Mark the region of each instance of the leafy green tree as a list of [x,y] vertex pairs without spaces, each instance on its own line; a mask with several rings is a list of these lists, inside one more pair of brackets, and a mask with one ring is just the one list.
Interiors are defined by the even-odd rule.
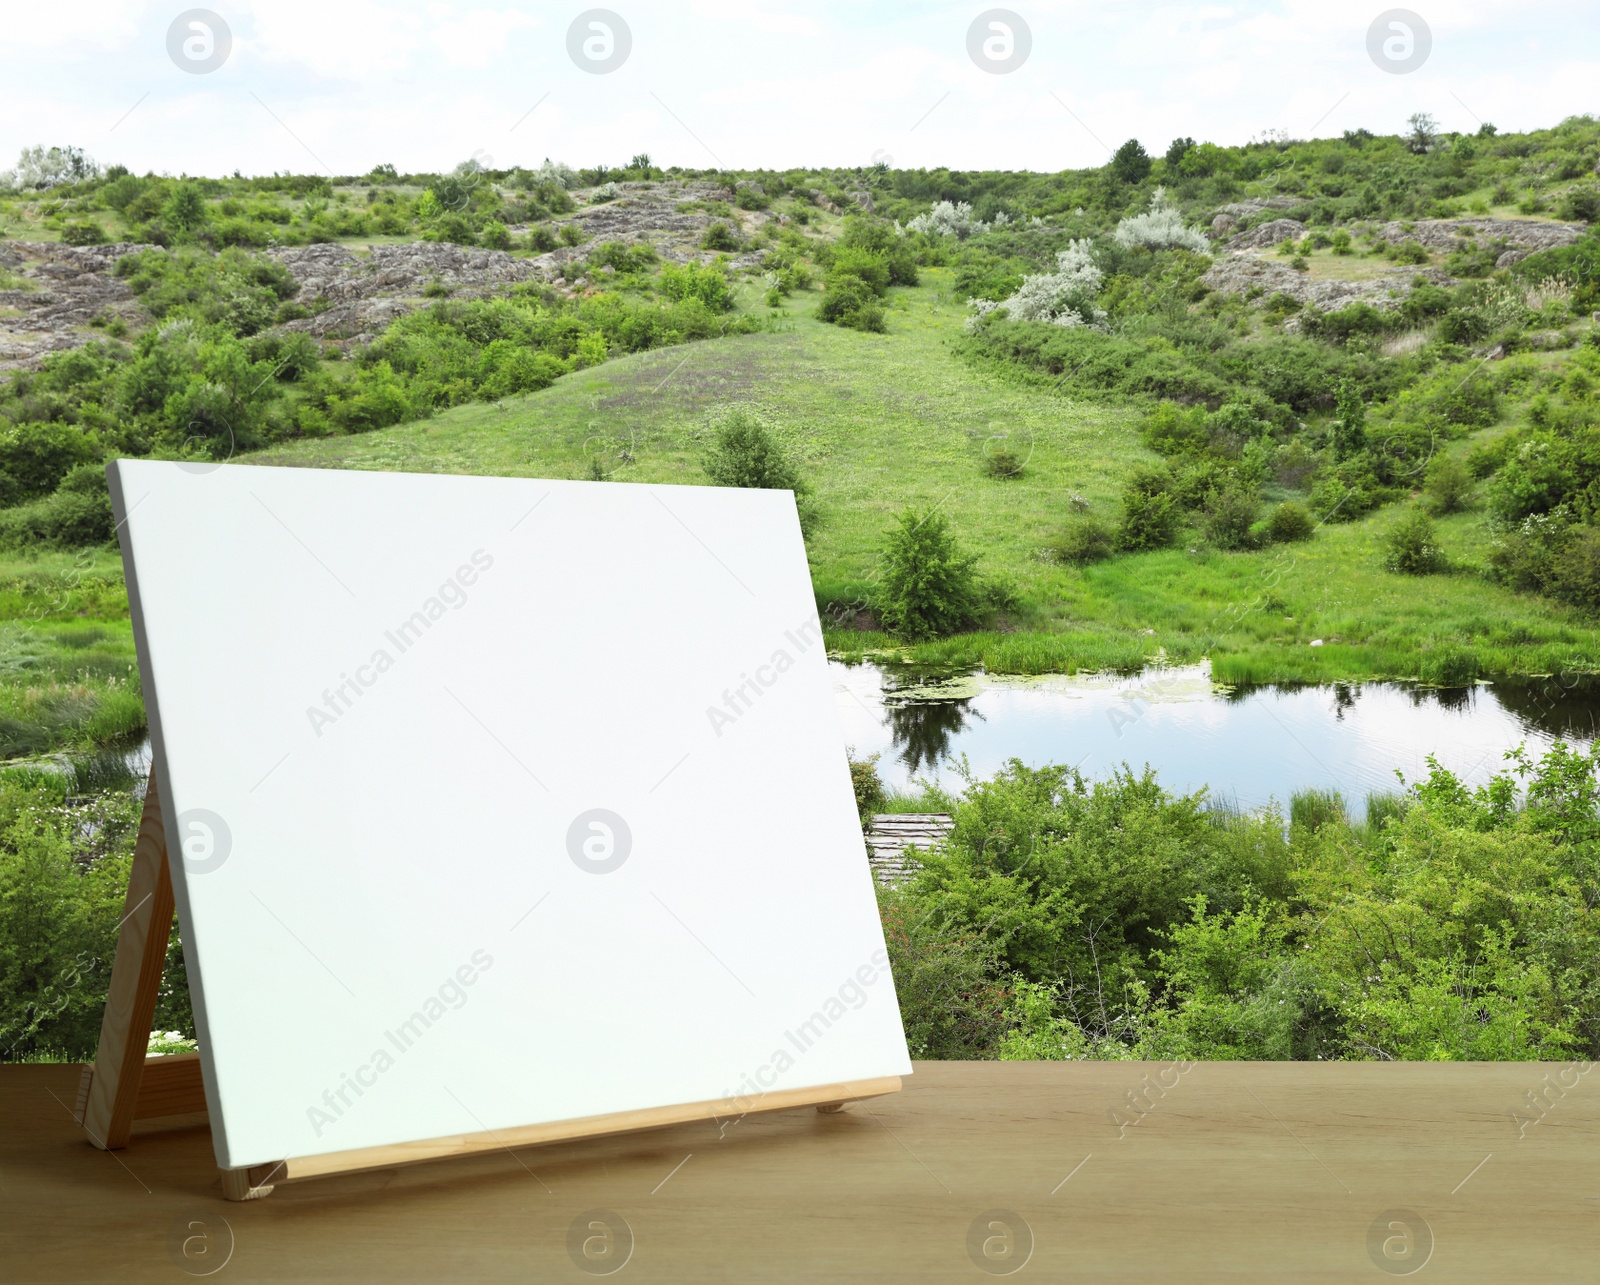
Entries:
[[1130,185],[1140,183],[1149,175],[1153,161],[1137,139],[1129,139],[1116,150],[1110,163],[1111,174],[1119,181]]
[[909,508],[901,514],[891,532],[883,555],[884,569],[877,608],[879,618],[890,632],[911,640],[948,636],[971,624],[978,612],[979,597],[974,569],[978,558],[962,554],[944,517],[935,510],[920,514]]
[[1178,167],[1187,154],[1194,149],[1197,145],[1194,139],[1189,137],[1180,137],[1173,140],[1166,152],[1164,158],[1169,167]]

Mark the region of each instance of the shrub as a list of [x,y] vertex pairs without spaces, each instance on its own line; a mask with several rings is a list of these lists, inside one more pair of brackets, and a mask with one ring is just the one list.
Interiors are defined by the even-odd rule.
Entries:
[[11,505],[49,495],[73,467],[101,458],[101,450],[94,440],[76,425],[55,422],[6,425],[0,420],[0,504]]
[[881,778],[876,767],[878,756],[874,755],[864,760],[849,759],[849,766],[860,823],[864,832],[871,830],[874,816],[882,811],[887,802],[887,795]]
[[1207,539],[1220,550],[1238,550],[1250,548],[1254,543],[1251,529],[1256,520],[1259,503],[1254,495],[1236,486],[1210,492],[1207,500],[1203,525]]
[[54,494],[41,501],[0,511],[0,549],[23,549],[31,547],[73,548],[106,544],[112,539],[114,529],[111,505],[103,468],[96,463],[74,468],[64,479]]
[[713,221],[707,228],[700,243],[702,249],[720,252],[733,252],[740,248],[741,242],[735,233],[728,224],[720,221]]
[[1337,396],[1336,418],[1333,425],[1332,440],[1336,457],[1343,460],[1362,451],[1366,444],[1365,426],[1366,418],[1366,408],[1359,389],[1347,382],[1340,386]]
[[1206,426],[1206,413],[1202,406],[1183,407],[1171,401],[1162,401],[1147,417],[1140,433],[1146,446],[1160,454],[1172,456],[1203,450],[1209,442]]
[[1440,571],[1444,564],[1443,554],[1438,544],[1432,519],[1420,508],[1413,508],[1390,527],[1385,537],[1385,567],[1392,572],[1410,575],[1424,575]]
[[1424,491],[1428,508],[1435,515],[1449,514],[1466,508],[1471,496],[1473,479],[1465,464],[1455,457],[1441,454],[1434,457],[1428,466]]
[[82,220],[68,223],[64,226],[61,233],[61,239],[64,244],[74,246],[98,245],[106,243],[108,237],[99,223],[92,220]]
[[1557,598],[1593,613],[1600,612],[1600,531],[1590,525],[1575,530],[1551,559],[1548,589]]
[[1486,317],[1475,309],[1454,308],[1443,315],[1438,324],[1438,337],[1446,343],[1469,345],[1486,337],[1490,328]]
[[661,293],[674,300],[698,299],[714,311],[727,311],[733,307],[733,293],[725,272],[718,265],[702,265],[692,262],[681,266],[669,264],[662,269],[659,285]]
[[1117,534],[1108,524],[1093,518],[1085,518],[1070,526],[1053,550],[1058,560],[1071,564],[1085,565],[1111,557],[1116,548]]
[[885,315],[871,287],[859,277],[844,273],[830,272],[825,280],[825,289],[817,310],[818,319],[858,330],[882,333],[886,331]]
[[1284,543],[1302,541],[1313,537],[1315,524],[1311,515],[1303,505],[1292,502],[1285,502],[1276,506],[1268,518],[1265,533],[1268,540],[1274,543]]
[[957,1060],[990,1057],[1005,1028],[1004,990],[995,979],[998,950],[991,938],[970,928],[942,923],[902,889],[879,887],[879,910],[907,1044],[912,1057]]
[[702,465],[714,485],[730,487],[766,489],[786,489],[802,495],[807,489],[797,469],[777,441],[770,428],[750,408],[736,407],[722,418],[715,431],[713,442]]
[[1025,462],[1022,456],[1015,450],[1007,446],[998,446],[985,451],[982,467],[985,474],[990,477],[1000,479],[1018,477],[1023,470]]
[[1171,544],[1176,534],[1180,514],[1177,502],[1171,491],[1171,475],[1155,470],[1141,469],[1136,471],[1125,486],[1122,498],[1122,512],[1118,535],[1119,547],[1132,551],[1160,548]]
[[1405,240],[1393,248],[1393,257],[1397,263],[1411,265],[1425,265],[1431,260],[1428,251],[1420,242],[1413,240]]
[[921,515],[909,508],[901,514],[890,534],[883,557],[884,566],[876,612],[888,631],[912,641],[949,635],[973,623],[980,599],[974,569],[978,558],[961,554],[945,518],[934,509]]
[[1141,246],[1152,249],[1184,248],[1201,254],[1209,250],[1209,241],[1201,231],[1184,226],[1181,211],[1167,202],[1164,189],[1158,187],[1153,194],[1149,210],[1145,213],[1125,218],[1119,222],[1113,234],[1117,243],[1126,247]]

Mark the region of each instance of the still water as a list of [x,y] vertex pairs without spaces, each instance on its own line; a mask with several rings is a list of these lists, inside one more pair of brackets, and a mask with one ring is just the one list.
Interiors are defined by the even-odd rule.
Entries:
[[1356,808],[1365,796],[1401,789],[1396,770],[1411,782],[1426,773],[1429,754],[1469,784],[1481,784],[1504,766],[1504,752],[1522,743],[1536,756],[1560,738],[1588,747],[1600,722],[1600,688],[1547,681],[1440,689],[1393,683],[1223,689],[1212,684],[1207,665],[1147,670],[1138,676],[1018,677],[940,674],[910,667],[830,662],[839,717],[855,757],[879,753],[878,769],[890,790],[911,791],[918,776],[959,787],[951,760],[964,754],[977,776],[990,776],[1012,757],[1032,766],[1072,763],[1089,776],[1106,776],[1123,764],[1154,767],[1167,788],[1186,792],[1209,786],[1212,795],[1250,809],[1308,788],[1336,789]]

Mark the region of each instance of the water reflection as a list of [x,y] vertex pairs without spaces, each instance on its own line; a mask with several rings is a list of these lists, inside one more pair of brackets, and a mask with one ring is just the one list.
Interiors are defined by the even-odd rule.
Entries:
[[910,777],[933,769],[950,755],[952,743],[964,732],[973,718],[981,720],[983,715],[971,707],[978,691],[972,676],[962,672],[938,671],[911,665],[884,666],[879,701],[899,761]]
[[967,727],[969,717],[983,717],[971,708],[972,697],[944,701],[918,700],[900,704],[885,703],[885,711],[899,760],[913,774],[933,769],[949,755],[953,739]]
[[1539,755],[1558,738],[1587,744],[1600,726],[1600,685],[1562,680],[1442,689],[1390,682],[1218,688],[1204,666],[1174,667],[1133,676],[1103,675],[1025,679],[833,662],[832,667],[846,741],[860,754],[881,754],[880,769],[890,789],[913,789],[917,778],[947,775],[951,761],[965,755],[978,775],[989,776],[1014,756],[1031,765],[1078,763],[1089,776],[1104,776],[1120,767],[1154,767],[1169,788],[1186,791],[1204,788],[1249,808],[1306,789],[1338,790],[1355,809],[1364,797],[1385,794],[1426,774],[1430,755],[1470,785],[1482,784],[1505,767],[1505,752],[1521,744]]

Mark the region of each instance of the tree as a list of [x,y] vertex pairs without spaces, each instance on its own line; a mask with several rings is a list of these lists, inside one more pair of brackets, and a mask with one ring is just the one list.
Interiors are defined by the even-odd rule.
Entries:
[[1340,386],[1337,396],[1336,418],[1333,429],[1333,442],[1336,458],[1341,460],[1360,453],[1366,447],[1365,424],[1365,406],[1358,388],[1347,382]]
[[1129,184],[1136,184],[1144,180],[1150,173],[1152,161],[1140,142],[1136,139],[1130,139],[1117,149],[1110,164],[1113,177],[1122,182]]
[[1437,142],[1438,124],[1433,115],[1421,111],[1407,118],[1412,130],[1406,138],[1407,146],[1412,153],[1420,155],[1430,152]]
[[978,558],[961,554],[945,518],[933,510],[921,515],[908,508],[899,516],[896,527],[891,531],[883,558],[885,566],[877,612],[887,630],[909,640],[946,636],[970,624],[977,613],[978,599],[974,569]]
[[1173,140],[1165,154],[1165,160],[1169,167],[1176,167],[1181,163],[1187,153],[1194,149],[1197,145],[1194,139],[1189,137],[1180,137]]
[[0,190],[45,190],[60,185],[99,178],[100,166],[79,147],[23,148],[16,168],[0,174]]

